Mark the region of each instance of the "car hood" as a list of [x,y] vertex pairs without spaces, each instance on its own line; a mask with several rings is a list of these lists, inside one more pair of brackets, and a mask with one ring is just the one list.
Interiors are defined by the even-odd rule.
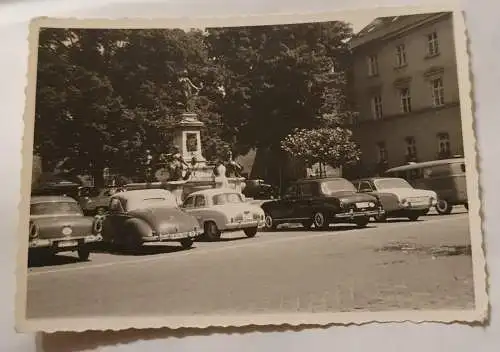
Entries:
[[337,191],[339,192],[335,192],[329,193],[329,197],[333,197],[337,198],[343,202],[346,203],[364,202],[369,201],[376,201],[376,198],[374,196],[364,193],[359,193],[351,191]]
[[379,192],[384,193],[391,193],[396,195],[401,198],[418,197],[436,197],[436,193],[433,191],[420,189],[406,188],[392,188],[390,189],[384,189]]
[[198,221],[192,216],[183,211],[178,208],[170,207],[151,207],[147,208],[134,210],[129,212],[130,216],[139,218],[144,220],[152,226],[156,228],[161,228],[164,224],[176,225],[180,230],[185,229],[185,231],[190,231],[199,226]]

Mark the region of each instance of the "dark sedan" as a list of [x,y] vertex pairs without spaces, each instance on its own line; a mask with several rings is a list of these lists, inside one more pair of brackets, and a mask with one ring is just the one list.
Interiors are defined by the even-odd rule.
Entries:
[[358,193],[354,185],[346,179],[340,178],[323,178],[319,179],[305,179],[297,181],[288,188],[282,199],[265,202],[261,206],[265,213],[266,229],[274,229],[281,223],[301,223],[304,227],[309,228],[313,225],[319,229],[327,229],[331,223],[352,223],[360,227],[364,227],[368,224],[370,217],[377,216],[384,212],[377,198],[369,194]]
[[204,233],[196,218],[183,211],[178,207],[176,198],[171,192],[161,189],[144,189],[117,193],[111,197],[108,212],[105,216],[103,226],[103,241],[107,244],[115,245],[128,250],[138,249],[146,242],[163,242],[172,241],[179,242],[185,248],[190,248],[196,238]]

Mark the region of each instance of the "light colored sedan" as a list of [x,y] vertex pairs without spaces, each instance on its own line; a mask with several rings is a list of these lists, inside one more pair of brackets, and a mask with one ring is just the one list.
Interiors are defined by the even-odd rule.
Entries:
[[384,214],[375,217],[376,221],[381,222],[389,218],[407,217],[410,221],[415,221],[421,216],[427,214],[430,208],[436,205],[437,201],[437,195],[435,191],[414,188],[405,180],[401,178],[377,177],[372,177],[353,181],[353,183],[360,192],[372,194],[379,199],[385,212]]
[[245,201],[245,197],[240,193],[233,189],[227,188],[215,188],[198,191],[190,194],[184,201],[182,206],[183,210],[197,218],[200,223],[203,227],[205,237],[211,241],[219,240],[222,232],[227,232],[243,230],[247,237],[254,237],[257,233],[259,228],[264,227],[264,211],[258,206]]

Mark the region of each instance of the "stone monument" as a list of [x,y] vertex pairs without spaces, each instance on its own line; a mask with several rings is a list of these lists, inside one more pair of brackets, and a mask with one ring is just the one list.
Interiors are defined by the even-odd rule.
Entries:
[[[163,188],[171,191],[176,197],[179,204],[189,194],[198,190],[216,187],[216,176],[214,173],[215,163],[208,162],[203,155],[202,148],[201,132],[204,127],[204,123],[198,119],[197,115],[194,111],[196,98],[203,85],[200,88],[194,85],[184,70],[178,80],[183,90],[184,101],[178,103],[185,110],[181,113],[179,121],[175,127],[174,134],[174,143],[177,147],[180,158],[185,164],[189,165],[188,175],[183,179],[171,180],[170,172],[165,168],[158,168],[154,174],[157,182],[148,182],[146,188]],[[228,177],[224,185],[241,192],[245,185],[245,178],[237,176]],[[143,188],[144,184],[129,184],[126,189],[134,189]]]

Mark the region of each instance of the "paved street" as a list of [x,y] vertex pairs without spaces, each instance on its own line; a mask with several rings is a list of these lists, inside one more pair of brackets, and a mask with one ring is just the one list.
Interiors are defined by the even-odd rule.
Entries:
[[279,230],[275,232],[260,232],[255,238],[249,239],[239,232],[225,236],[226,240],[218,243],[197,242],[191,250],[183,251],[175,244],[167,246],[150,246],[142,253],[135,255],[100,253],[92,254],[90,262],[77,263],[74,254],[61,254],[48,266],[31,268],[28,277],[28,318],[67,317],[85,316],[194,314],[236,312],[310,312],[407,309],[460,309],[473,307],[473,286],[471,256],[466,250],[469,243],[468,217],[464,209],[459,208],[450,216],[429,215],[414,223],[404,219],[381,224],[371,223],[365,230],[343,225],[332,226],[330,231],[304,231],[300,228]]

